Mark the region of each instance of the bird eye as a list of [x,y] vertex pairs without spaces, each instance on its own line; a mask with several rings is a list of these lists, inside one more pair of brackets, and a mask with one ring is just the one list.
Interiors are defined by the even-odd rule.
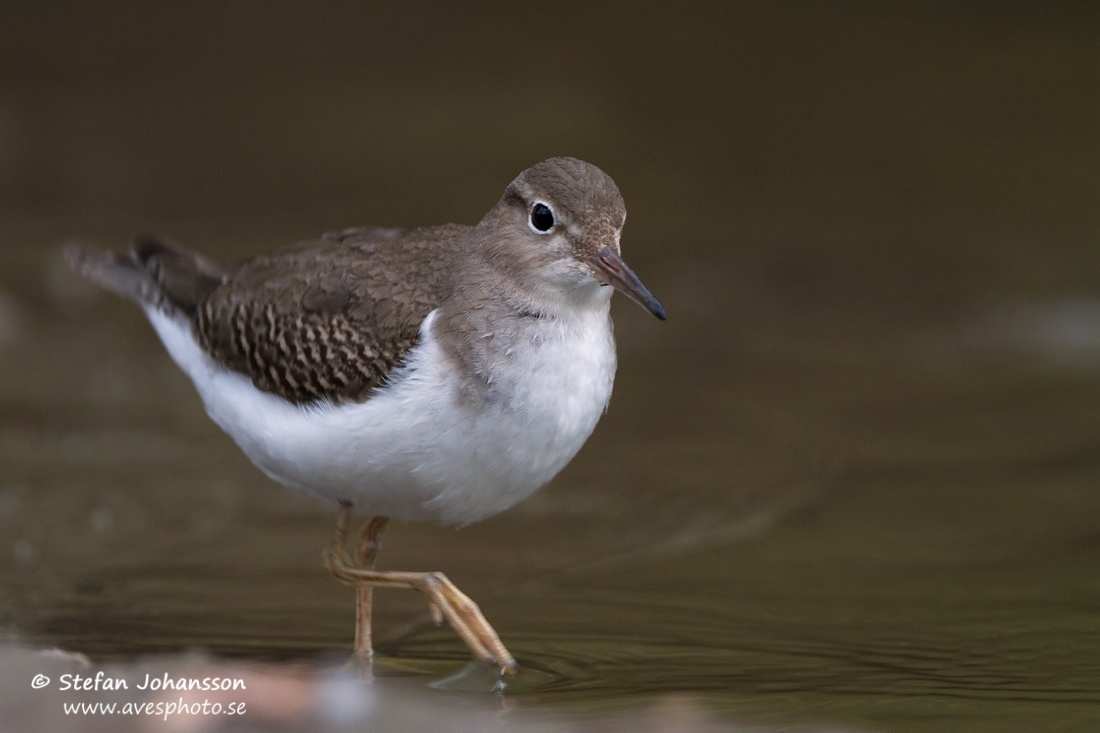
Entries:
[[549,206],[541,202],[535,204],[532,209],[529,218],[532,229],[539,233],[546,233],[554,226],[555,222],[553,213]]

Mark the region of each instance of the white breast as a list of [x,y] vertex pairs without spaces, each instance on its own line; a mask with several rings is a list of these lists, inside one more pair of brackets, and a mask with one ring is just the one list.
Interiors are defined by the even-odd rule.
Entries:
[[534,319],[522,338],[489,376],[495,399],[475,405],[461,399],[459,377],[430,332],[435,311],[421,325],[421,340],[385,388],[362,404],[296,406],[255,388],[247,377],[217,365],[197,346],[188,323],[150,307],[145,311],[174,360],[192,378],[210,416],[268,476],[283,484],[331,500],[351,500],[361,512],[407,520],[432,520],[450,524],[467,524],[505,510],[548,481],[571,460],[595,427],[609,400],[615,368],[614,343],[606,307],[583,310],[568,320]]

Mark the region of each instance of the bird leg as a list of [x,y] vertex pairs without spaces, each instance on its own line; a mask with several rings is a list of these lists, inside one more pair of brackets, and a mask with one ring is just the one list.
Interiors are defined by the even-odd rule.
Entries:
[[[373,656],[371,627],[372,615],[372,603],[373,585],[359,585],[356,589],[356,630],[354,646],[354,656],[362,660],[369,660]],[[372,517],[360,527],[356,542],[356,559],[357,567],[372,571],[380,544],[380,537],[389,520],[385,517]]]
[[[373,560],[378,547],[378,536],[385,525],[385,518],[374,518],[368,521],[360,531],[357,546],[358,563],[353,564],[345,557],[345,543],[352,505],[341,502],[332,544],[325,554],[325,564],[331,575],[340,583],[354,587],[361,593],[374,587],[394,587],[418,590],[426,595],[433,620],[440,625],[445,618],[475,655],[488,664],[500,666],[506,673],[517,673],[520,668],[473,601],[459,590],[444,574],[437,572],[378,571],[373,569]],[[366,649],[369,649],[370,596],[359,595],[357,618],[356,654],[362,656],[361,642],[364,622],[363,610],[366,609]]]

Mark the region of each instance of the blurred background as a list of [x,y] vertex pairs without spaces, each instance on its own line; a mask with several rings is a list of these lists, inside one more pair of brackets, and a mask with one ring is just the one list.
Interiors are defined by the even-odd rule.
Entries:
[[[170,236],[210,256],[232,261],[345,226],[476,223],[520,170],[554,154],[586,158],[615,178],[629,207],[623,255],[671,314],[662,324],[620,297],[613,306],[621,363],[610,410],[581,454],[552,484],[513,510],[464,530],[401,524],[387,531],[380,567],[443,570],[478,602],[527,671],[500,699],[513,714],[595,724],[613,710],[666,710],[672,694],[694,701],[693,715],[760,726],[827,725],[875,730],[1073,730],[1100,726],[1100,246],[1100,13],[1092,3],[468,3],[21,3],[0,6],[0,449],[0,619],[14,638],[119,663],[198,647],[220,657],[288,664],[338,658],[351,644],[353,594],[329,580],[319,561],[335,512],[268,481],[213,424],[137,309],[68,273],[58,251],[67,240],[120,249],[141,231]],[[423,689],[462,668],[468,654],[451,631],[431,629],[417,595],[376,593],[376,631],[390,677]]]

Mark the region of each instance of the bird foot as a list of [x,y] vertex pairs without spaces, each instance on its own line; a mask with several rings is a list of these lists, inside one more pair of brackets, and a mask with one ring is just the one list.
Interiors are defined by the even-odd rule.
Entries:
[[519,666],[500,640],[499,636],[485,618],[476,603],[463,593],[441,572],[382,571],[355,565],[346,557],[344,544],[350,507],[341,511],[333,543],[324,554],[326,568],[338,583],[358,588],[371,587],[397,587],[414,589],[426,595],[432,620],[439,626],[445,620],[465,642],[475,656],[492,666],[498,666],[507,674],[518,674]]

